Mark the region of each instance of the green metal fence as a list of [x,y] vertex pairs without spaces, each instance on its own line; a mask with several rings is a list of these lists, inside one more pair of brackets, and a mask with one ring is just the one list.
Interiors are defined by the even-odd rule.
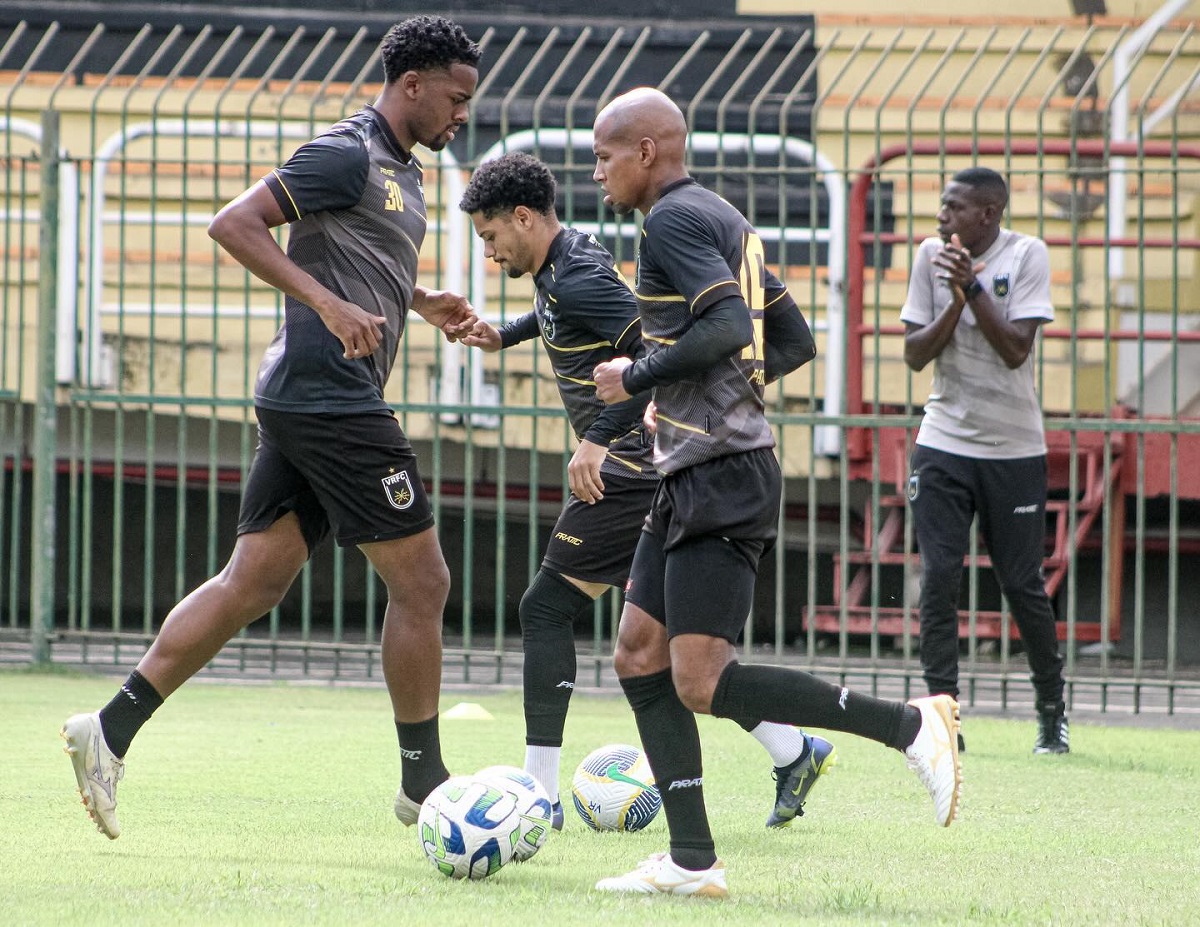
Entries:
[[[780,543],[764,566],[742,647],[747,659],[794,663],[889,693],[920,687],[913,619],[918,570],[898,482],[928,382],[904,368],[898,314],[915,245],[931,229],[944,177],[976,160],[1007,172],[1013,189],[1009,223],[1051,243],[1058,320],[1042,341],[1039,366],[1056,478],[1048,560],[1076,707],[1198,713],[1200,705],[1200,427],[1200,238],[1197,223],[1200,52],[1192,25],[1078,27],[1031,24],[960,28],[816,30],[814,24],[682,26],[463,22],[485,49],[472,126],[456,146],[425,158],[432,230],[421,258],[424,281],[466,292],[489,319],[525,312],[531,289],[488,268],[455,203],[472,166],[502,150],[531,149],[555,167],[566,221],[598,233],[628,267],[637,227],[606,215],[590,177],[590,122],[598,106],[625,87],[651,83],[674,95],[690,119],[693,172],[748,212],[819,336],[819,361],[786,379],[769,397],[786,479]],[[250,19],[217,23],[62,23],[0,15],[4,281],[0,299],[0,659],[11,664],[45,660],[123,672],[138,659],[168,608],[222,565],[232,547],[240,485],[255,444],[250,392],[260,355],[281,320],[281,300],[220,252],[203,231],[214,212],[324,126],[373,98],[381,78],[374,51],[387,24],[273,26]],[[484,358],[445,344],[414,320],[388,390],[429,481],[453,586],[447,617],[447,685],[518,684],[520,660],[516,607],[559,509],[573,442],[545,359],[534,344]],[[231,643],[208,673],[375,680],[384,591],[357,551],[321,549],[282,605]],[[992,578],[973,565],[964,602],[966,700],[1001,707],[1030,700],[1026,668]],[[609,658],[620,595],[608,594],[578,636],[581,687],[614,688]]]

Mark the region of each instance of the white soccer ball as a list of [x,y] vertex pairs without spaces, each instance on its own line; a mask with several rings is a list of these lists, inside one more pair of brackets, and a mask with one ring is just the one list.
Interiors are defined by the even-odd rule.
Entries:
[[572,794],[576,810],[588,827],[598,831],[637,831],[648,825],[655,817],[661,807],[661,797],[656,787],[653,774],[641,750],[627,744],[610,744],[593,751],[580,763],[573,777]]
[[511,793],[477,777],[456,776],[449,779],[432,792],[423,804],[418,819],[418,832],[425,855],[440,872],[452,878],[478,880],[492,875],[511,860],[518,841],[523,820],[517,809],[517,801]]
[[537,779],[524,770],[514,766],[496,765],[482,769],[476,776],[508,791],[516,798],[518,812],[522,818],[519,840],[514,851],[513,859],[518,862],[525,861],[534,855],[545,843],[551,830],[552,807],[548,793]]

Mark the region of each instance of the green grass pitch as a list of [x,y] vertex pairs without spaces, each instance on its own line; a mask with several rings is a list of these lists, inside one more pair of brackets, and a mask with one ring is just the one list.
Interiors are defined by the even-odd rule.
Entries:
[[[57,729],[68,714],[104,704],[117,680],[61,674],[0,672],[0,695],[9,763],[0,790],[3,826],[0,907],[7,925],[438,925],[753,925],[1200,925],[1200,732],[1073,724],[1070,757],[1033,757],[1034,722],[966,718],[965,790],[960,820],[946,831],[935,825],[928,797],[898,753],[847,735],[834,734],[841,762],[813,791],[805,817],[780,832],[762,827],[774,793],[766,753],[734,723],[701,718],[707,799],[731,894],[727,901],[609,896],[591,890],[597,878],[626,871],[668,842],[664,819],[633,835],[592,834],[568,806],[567,824],[530,863],[512,864],[484,883],[460,883],[443,878],[423,857],[414,830],[402,828],[390,812],[400,764],[386,694],[378,688],[190,683],[165,704],[131,749],[119,797],[123,835],[113,843],[97,834],[78,801]],[[494,763],[523,763],[523,720],[518,693],[443,694],[443,711],[462,701],[479,702],[495,720],[443,720],[442,745],[451,771],[463,774]],[[562,774],[565,795],[575,764],[594,747],[610,742],[637,742],[634,722],[623,700],[575,695],[569,719]]]

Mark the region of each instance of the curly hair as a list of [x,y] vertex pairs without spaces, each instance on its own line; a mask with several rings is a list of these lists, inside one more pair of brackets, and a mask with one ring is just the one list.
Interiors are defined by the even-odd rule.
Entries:
[[460,209],[469,214],[479,212],[488,220],[502,213],[512,212],[517,206],[524,206],[543,215],[548,215],[554,212],[556,181],[550,169],[540,160],[526,153],[512,152],[481,164],[474,172],[459,203]]
[[480,57],[480,47],[469,38],[461,26],[445,18],[432,16],[417,16],[399,23],[390,28],[381,44],[380,51],[385,74],[385,82],[392,83],[406,72],[445,69],[456,63],[477,67]]

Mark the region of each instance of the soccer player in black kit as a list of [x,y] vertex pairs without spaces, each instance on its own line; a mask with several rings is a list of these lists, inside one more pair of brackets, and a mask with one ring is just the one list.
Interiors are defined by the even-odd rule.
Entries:
[[[558,797],[559,762],[566,716],[577,673],[573,623],[610,586],[624,587],[640,532],[660,477],[651,460],[652,441],[641,426],[648,393],[605,407],[591,378],[594,367],[617,356],[641,357],[643,351],[637,302],[609,253],[591,235],[561,225],[555,211],[555,180],[548,166],[529,154],[513,152],[482,164],[474,173],[460,202],[484,245],[484,256],[500,265],[510,278],[532,274],[536,290],[533,310],[497,328],[482,320],[462,342],[492,352],[540,337],[549,356],[560,395],[579,444],[567,467],[570,493],[552,533],[540,569],[522,597],[519,609],[524,657],[523,684],[527,742],[525,769],[545,786],[554,804],[554,826],[562,827],[562,807]],[[835,762],[834,746],[822,737],[808,737],[793,727],[752,719],[739,721],[772,754],[777,797],[766,824],[770,827],[787,826],[801,811],[815,780]]]
[[679,108],[660,91],[641,87],[614,99],[598,114],[594,128],[595,179],[614,211],[644,213],[635,290],[648,354],[638,360],[623,356],[599,365],[594,373],[599,398],[614,404],[651,388],[658,413],[654,464],[664,474],[636,549],[613,660],[662,798],[670,834],[669,851],[653,855],[628,874],[598,881],[599,891],[726,897],[725,865],[717,858],[704,804],[701,750],[694,712],[826,728],[864,736],[900,750],[934,799],[936,821],[947,827],[957,812],[962,769],[957,752],[958,706],[944,694],[904,703],[875,699],[789,668],[738,663],[734,643],[752,604],[758,560],[774,544],[783,482],[763,404],[763,386],[813,357],[811,334],[783,284],[766,267],[759,235],[733,206],[696,183],[685,167],[687,125]]
[[[395,815],[406,825],[415,824],[423,800],[448,774],[441,755],[438,720],[442,654],[441,622],[450,582],[413,450],[383,394],[410,308],[453,339],[470,331],[477,319],[465,298],[417,285],[417,261],[427,224],[421,165],[412,150],[416,144],[440,151],[467,120],[478,77],[479,48],[458,25],[439,17],[415,17],[391,28],[380,45],[385,85],[373,105],[331,127],[218,212],[208,229],[211,236],[248,270],[286,295],[284,324],[264,354],[254,390],[259,442],[245,483],[235,547],[225,568],[173,607],[151,646],[114,698],[98,712],[73,715],[62,728],[84,805],[100,831],[113,840],[119,835],[115,793],[130,742],[162,702],[215,656],[229,639],[280,602],[318,543],[331,532],[339,545],[359,547],[388,587],[380,650],[401,754],[401,785],[394,802]],[[277,244],[272,229],[290,223],[286,254]]]

